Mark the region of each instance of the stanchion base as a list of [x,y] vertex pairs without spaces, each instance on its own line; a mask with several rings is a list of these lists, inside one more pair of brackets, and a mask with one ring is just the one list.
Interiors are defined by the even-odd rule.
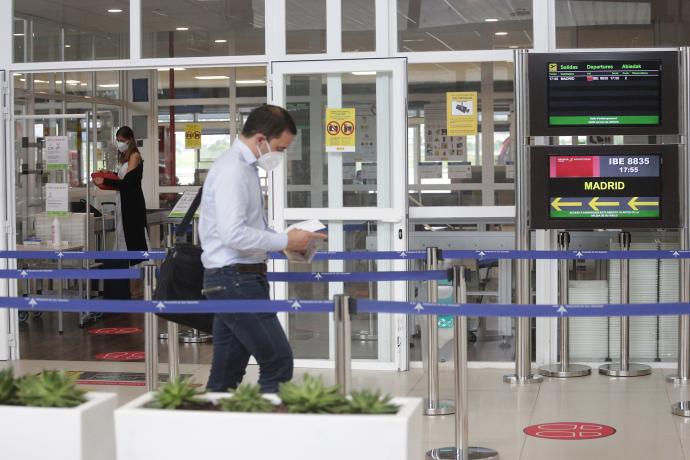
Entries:
[[536,374],[531,374],[524,377],[520,377],[515,374],[505,375],[503,378],[504,383],[515,384],[535,384],[543,382],[543,376]]
[[462,450],[458,451],[457,447],[445,447],[431,450],[426,453],[426,460],[455,460],[459,459],[466,460],[497,460],[499,456],[498,452],[491,449],[479,447],[469,447],[467,456],[463,456]]
[[671,406],[673,416],[674,415],[684,417],[690,417],[690,401],[681,401]]
[[688,384],[690,383],[690,378],[683,377],[679,375],[668,375],[670,376],[666,376],[666,381],[677,385]]
[[630,363],[627,370],[621,369],[620,363],[612,363],[610,364],[602,365],[599,369],[600,374],[612,377],[634,377],[650,375],[652,372],[652,367],[642,364],[634,363]]
[[566,378],[579,377],[591,375],[591,367],[585,365],[575,364],[570,364],[563,370],[560,364],[554,364],[552,365],[543,366],[539,368],[539,374],[546,377],[559,378]]
[[203,332],[199,332],[196,336],[191,329],[180,333],[179,338],[180,342],[185,343],[204,343],[208,342],[212,340],[212,336]]
[[453,400],[439,400],[435,403],[425,398],[425,404],[424,415],[429,416],[435,416],[450,415],[455,413],[455,404]]

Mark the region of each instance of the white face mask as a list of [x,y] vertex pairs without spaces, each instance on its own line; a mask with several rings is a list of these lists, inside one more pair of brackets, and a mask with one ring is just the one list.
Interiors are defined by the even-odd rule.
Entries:
[[128,142],[124,142],[116,141],[116,145],[119,152],[123,153],[127,151],[129,147],[129,146]]
[[257,149],[260,155],[257,161],[259,167],[260,167],[267,172],[271,171],[275,169],[281,165],[283,159],[283,155],[279,152],[273,151],[270,150],[270,144],[267,143],[269,150],[267,153],[262,154],[260,148]]

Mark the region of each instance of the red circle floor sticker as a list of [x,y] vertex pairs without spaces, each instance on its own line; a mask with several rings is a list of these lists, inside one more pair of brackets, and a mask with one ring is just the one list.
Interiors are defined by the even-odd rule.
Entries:
[[139,361],[144,360],[146,354],[142,351],[121,351],[119,352],[112,352],[100,354],[96,355],[96,359],[100,360],[117,361]]
[[572,422],[557,422],[555,423],[547,423],[529,426],[523,430],[525,434],[538,438],[560,440],[583,440],[598,439],[608,437],[616,433],[616,430],[610,426],[594,423]]
[[115,335],[136,334],[143,333],[143,329],[135,327],[111,327],[107,328],[95,328],[89,329],[89,334],[100,335]]

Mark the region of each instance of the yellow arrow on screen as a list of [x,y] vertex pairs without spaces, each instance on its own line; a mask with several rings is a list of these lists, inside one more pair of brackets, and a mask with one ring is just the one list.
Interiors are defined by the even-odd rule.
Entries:
[[595,197],[589,202],[589,206],[595,211],[599,211],[599,207],[608,206],[619,206],[621,202],[614,201],[616,202],[610,202],[598,201],[600,197]]
[[639,197],[633,197],[628,203],[631,209],[636,211],[638,210],[638,206],[659,206],[659,202],[658,201],[654,202],[648,202],[638,201]]
[[558,197],[552,201],[551,206],[558,211],[559,211],[563,210],[560,208],[565,207],[580,207],[582,206],[582,202],[563,202],[561,201],[561,197]]

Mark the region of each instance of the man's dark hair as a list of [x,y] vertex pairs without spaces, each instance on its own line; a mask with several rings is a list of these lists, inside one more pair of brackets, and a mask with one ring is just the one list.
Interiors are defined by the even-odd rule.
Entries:
[[263,104],[250,113],[242,130],[242,135],[247,138],[251,137],[258,133],[264,134],[269,141],[279,137],[287,130],[293,135],[297,135],[297,130],[294,120],[287,110],[281,107],[267,104]]

